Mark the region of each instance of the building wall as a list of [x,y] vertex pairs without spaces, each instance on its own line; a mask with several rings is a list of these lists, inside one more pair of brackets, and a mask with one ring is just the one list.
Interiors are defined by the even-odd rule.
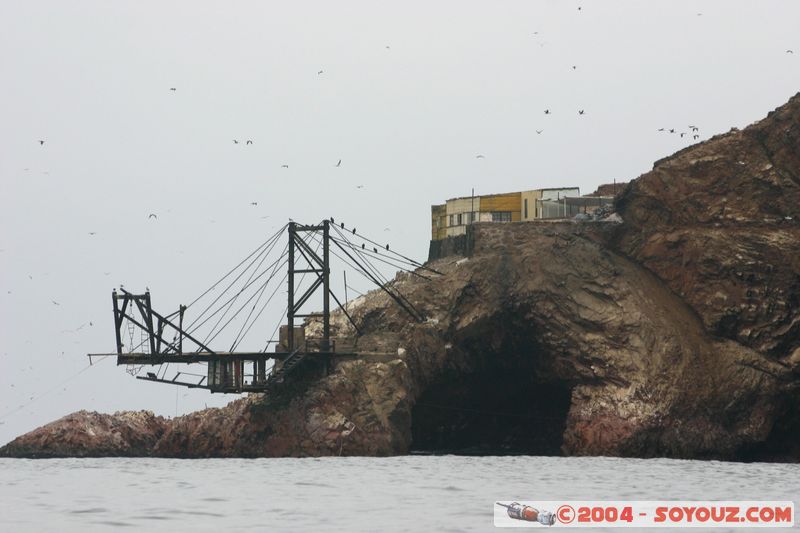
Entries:
[[559,201],[555,200],[537,200],[537,207],[541,214],[543,219],[554,218],[571,218],[580,213],[588,214],[592,214],[594,210],[602,206],[609,206],[613,205],[613,197],[592,197],[591,196],[574,198],[570,197],[563,198]]
[[[566,188],[557,188],[539,189],[522,192],[522,215],[521,219],[526,221],[547,218],[552,218],[552,211],[550,208],[546,213],[543,207],[543,201],[557,201],[566,197],[574,197],[579,196],[579,188],[575,187],[570,187]],[[528,216],[525,218],[525,200],[528,200]]]
[[432,240],[437,240],[445,238],[447,235],[447,225],[446,204],[431,205]]
[[[431,229],[432,241],[466,234],[466,227],[473,222],[524,221],[558,217],[557,206],[552,204],[566,197],[577,197],[581,193],[577,187],[540,189],[518,192],[449,199],[445,204],[431,205]],[[527,211],[525,204],[527,200]]]
[[474,197],[456,198],[447,201],[446,206],[447,223],[446,236],[452,236],[461,235],[465,233],[466,226],[471,222],[470,215],[474,208],[476,222],[478,217],[477,215],[481,210],[481,196]]
[[575,187],[568,188],[555,188],[541,189],[541,200],[559,200],[565,197],[576,197],[580,196],[579,188]]
[[[541,199],[542,194],[542,190],[531,190],[521,192],[521,221],[530,221],[541,217],[537,215],[536,208],[537,204],[537,200]],[[526,208],[526,202],[527,204],[527,211]]]
[[510,193],[493,195],[481,196],[481,213],[506,212],[511,213],[511,221],[521,221],[521,192]]

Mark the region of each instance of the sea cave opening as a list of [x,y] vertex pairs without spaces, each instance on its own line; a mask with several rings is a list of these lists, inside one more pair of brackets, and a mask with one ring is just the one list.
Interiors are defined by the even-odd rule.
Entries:
[[[560,455],[566,421],[571,401],[571,384],[552,377],[544,369],[548,359],[531,339],[530,332],[505,322],[505,328],[482,329],[469,339],[463,339],[452,359],[461,362],[442,372],[417,399],[412,410],[412,453],[479,455]],[[516,332],[514,336],[504,335],[499,339],[495,332]]]

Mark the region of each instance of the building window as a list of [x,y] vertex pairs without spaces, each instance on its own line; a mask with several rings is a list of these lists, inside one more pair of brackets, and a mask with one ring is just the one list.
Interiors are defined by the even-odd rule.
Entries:
[[457,225],[462,225],[462,214],[460,213],[458,214],[457,215]]
[[528,198],[524,199],[524,218],[527,219],[528,217]]
[[511,222],[511,212],[503,212],[497,211],[499,212],[492,212],[492,222]]
[[452,214],[450,215],[449,216],[449,226],[451,226],[451,227],[455,225],[454,222],[454,215]]

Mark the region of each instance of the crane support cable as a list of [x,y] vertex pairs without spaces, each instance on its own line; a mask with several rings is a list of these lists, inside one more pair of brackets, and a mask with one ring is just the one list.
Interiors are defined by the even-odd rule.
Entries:
[[[391,253],[400,257],[406,261],[416,266],[438,274],[442,275],[442,273],[423,264],[422,264],[415,260],[397,252],[393,250],[387,250]],[[361,234],[353,233],[360,238],[372,244],[382,248],[385,246],[376,242]],[[340,223],[340,227],[344,230],[344,223]],[[332,227],[337,228],[336,224],[332,223]]]
[[274,239],[277,239],[280,234],[285,230],[288,224],[284,224],[277,232],[271,236],[238,264],[210,286],[210,287],[184,308],[189,308],[201,299],[218,285],[255,254],[263,247],[267,245]]
[[[424,321],[424,319],[419,311],[415,309],[413,305],[409,302],[401,295],[396,294],[389,290],[386,285],[382,283],[371,274],[368,274],[369,278],[388,294],[399,305],[410,315],[416,320],[420,322]],[[334,240],[333,242],[338,247],[359,266],[361,270],[367,273],[367,270],[354,258],[350,254],[344,247]]]
[[[225,305],[226,305],[237,296],[235,295],[221,305],[222,306],[215,311],[204,319],[200,324],[198,324],[188,331],[188,333],[193,333],[199,328],[203,326],[206,322],[212,318],[218,313],[222,311]],[[242,292],[248,288],[257,281],[261,277],[269,271],[266,270],[256,276],[250,283],[242,288],[239,292]],[[276,261],[277,262],[284,258],[278,258]],[[197,321],[195,320],[192,325]]]
[[[269,243],[267,248],[262,249],[258,254],[230,284],[222,291],[218,295],[192,322],[187,325],[187,328],[191,328],[224,296],[237,281],[243,277],[248,270],[258,261],[262,254],[269,254],[275,244],[278,240],[279,234],[274,234],[266,244]],[[245,262],[243,260],[239,265],[204,292],[201,297],[215,288],[218,283],[223,280]],[[253,252],[247,258],[251,257],[257,252]],[[195,303],[198,299],[191,303]],[[264,245],[259,247],[261,249]]]
[[409,266],[398,266],[403,270],[417,274],[414,270],[419,268],[416,263],[403,260],[391,255],[384,253],[383,248],[376,248],[370,250],[362,246],[360,247],[351,241],[347,236],[348,235],[344,233],[335,226],[332,226],[341,240],[345,242],[356,251],[360,250],[368,253],[371,255],[379,256],[386,259],[386,262],[392,262],[388,264],[398,267],[396,263]]
[[[355,255],[357,255],[366,266],[369,271],[379,280],[381,284],[387,284],[389,281],[381,272],[372,265],[362,252],[362,250],[355,246],[351,246],[351,249]],[[341,232],[337,231],[341,238],[349,242],[346,236]]]
[[[215,339],[238,315],[247,305],[253,298],[255,298],[258,293],[257,291],[252,295],[242,304],[227,321],[219,329],[208,341],[209,343]],[[264,285],[268,284],[275,275],[271,275],[264,283]]]
[[[225,310],[208,333],[206,339],[213,333],[225,317],[233,307],[240,295],[249,287],[251,282],[261,266],[269,255],[265,254],[250,274],[243,288],[238,292],[234,296],[228,303],[222,306],[226,308]],[[259,276],[265,272],[269,271],[274,266],[275,268],[270,275],[264,285],[266,285],[273,277],[275,271],[280,264],[280,260],[284,257],[288,244],[278,258],[259,274]]]
[[[382,275],[379,270],[374,267],[370,262],[368,257],[365,257],[357,247],[352,248],[355,253],[361,257],[363,262],[371,269],[373,274],[384,283],[375,282],[389,292],[385,287],[392,285],[390,281],[384,277]],[[396,292],[398,297],[404,301],[407,305],[409,307],[415,311],[411,313],[414,318],[421,321],[423,315],[396,287],[393,287],[394,292]],[[347,241],[348,239],[342,235],[340,231],[336,231]],[[334,241],[337,246],[341,247],[340,243]]]
[[228,293],[228,292],[250,269],[259,259],[262,255],[269,254],[274,246],[278,241],[277,236],[274,236],[270,245],[259,252],[245,268],[227,285],[217,296],[213,301],[209,303],[203,311],[199,314],[197,318],[190,323],[187,327],[192,327],[195,323],[203,317],[205,313],[212,309],[215,304]]
[[[418,273],[414,270],[412,270],[403,265],[392,262],[392,259],[383,259],[389,256],[387,256],[370,250],[361,249],[362,253],[369,256],[378,261],[421,278],[423,279],[430,280],[431,278]],[[338,239],[330,238],[333,240],[337,240],[340,244],[344,244],[354,250],[358,251],[358,248],[349,241],[339,241]]]
[[[233,352],[240,342],[240,338],[244,339],[242,333],[244,331],[248,323],[267,288],[266,283],[262,288],[257,299],[244,321],[232,344],[230,351]],[[288,275],[288,271],[278,283],[272,293],[268,298],[262,310],[270,301]],[[279,266],[276,264],[270,276],[271,277],[275,275]],[[261,313],[259,313],[254,320],[255,321]],[[247,331],[249,331],[250,327],[247,327]],[[288,249],[288,242],[287,247]]]

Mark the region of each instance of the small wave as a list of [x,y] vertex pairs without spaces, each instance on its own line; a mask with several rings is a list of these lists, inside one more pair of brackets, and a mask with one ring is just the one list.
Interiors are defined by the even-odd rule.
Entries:
[[302,482],[295,482],[294,485],[299,486],[310,486],[314,487],[331,488],[335,488],[331,485],[322,483]]
[[108,509],[100,507],[95,507],[97,508],[79,509],[70,511],[71,514],[82,514],[103,513],[108,512]]

